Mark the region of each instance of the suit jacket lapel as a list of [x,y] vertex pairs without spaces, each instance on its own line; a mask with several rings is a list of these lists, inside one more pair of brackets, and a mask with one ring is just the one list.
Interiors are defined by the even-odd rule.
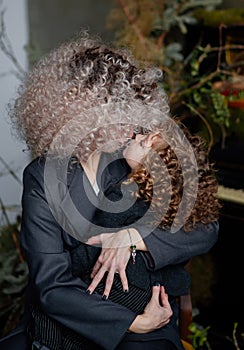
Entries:
[[[68,167],[66,190],[60,204],[60,208],[63,215],[62,219],[61,219],[64,230],[76,239],[82,242],[84,242],[92,235],[98,232],[99,228],[91,222],[100,203],[102,203],[104,194],[111,185],[125,179],[130,169],[123,157],[121,153],[117,152],[112,153],[102,153],[99,163],[97,177],[97,181],[100,191],[97,197],[80,164],[73,164]],[[66,179],[65,179],[57,171],[57,177],[64,187]]]

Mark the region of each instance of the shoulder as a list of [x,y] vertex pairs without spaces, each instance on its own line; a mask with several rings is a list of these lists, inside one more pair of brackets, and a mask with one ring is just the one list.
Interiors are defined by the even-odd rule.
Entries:
[[23,173],[24,177],[33,174],[43,174],[45,165],[45,158],[43,157],[36,157],[26,166]]
[[33,184],[38,184],[38,186],[42,185],[43,183],[44,174],[45,160],[43,157],[38,157],[34,159],[25,167],[25,168],[23,172],[23,182],[24,188],[28,188],[33,187]]
[[207,234],[213,234],[218,235],[219,231],[219,224],[218,220],[212,222],[207,224],[199,223],[196,225],[196,229],[201,231]]
[[54,177],[58,181],[64,182],[68,181],[78,172],[82,172],[80,164],[72,158],[66,158],[62,159],[54,158],[49,157],[47,160],[44,156],[40,156],[42,157],[37,157],[30,162],[25,168],[23,172],[23,177],[24,181],[28,180],[29,181],[34,179],[39,180],[43,182],[45,178]]
[[202,246],[204,251],[201,253],[204,253],[208,251],[214,246],[218,239],[219,233],[219,223],[217,220],[207,224],[199,223],[198,223],[192,232],[194,233],[192,236],[190,231],[189,233],[193,238],[193,236],[197,238],[198,236],[198,243]]
[[[205,230],[207,232],[208,236],[211,236],[212,238],[212,244],[215,244],[217,241],[219,234],[219,221],[217,220],[215,221],[214,221],[206,225]],[[210,238],[209,239],[210,241]]]

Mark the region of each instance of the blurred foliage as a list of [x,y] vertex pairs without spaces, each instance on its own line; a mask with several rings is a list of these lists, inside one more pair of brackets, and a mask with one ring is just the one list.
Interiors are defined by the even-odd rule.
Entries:
[[204,327],[199,326],[198,324],[193,322],[189,327],[189,331],[190,330],[192,334],[190,337],[192,340],[192,345],[194,349],[198,349],[204,347],[202,346],[207,345],[208,349],[211,349],[207,339],[208,339],[208,332],[210,328],[209,326],[204,328]]
[[[192,322],[189,327],[191,334],[189,337],[190,338],[192,343],[193,349],[198,350],[214,350],[216,345],[210,340],[211,327],[207,326],[208,327],[204,327],[199,324],[195,322]],[[238,323],[235,322],[233,326],[232,335],[230,336],[224,336],[224,338],[221,343],[222,345],[221,347],[223,350],[227,348],[228,349],[233,349],[240,350],[244,347],[242,347],[243,343],[244,335],[243,333],[237,334]],[[217,344],[218,349],[220,349],[218,345]]]
[[[200,124],[199,130],[209,142],[209,150],[217,141],[221,141],[224,148],[225,137],[238,127],[238,132],[244,133],[243,118],[243,109],[233,108],[229,101],[233,100],[242,101],[243,108],[243,82],[240,88],[239,80],[243,81],[244,69],[244,59],[235,62],[235,66],[227,65],[225,59],[226,53],[232,50],[240,52],[243,56],[244,44],[232,45],[223,44],[223,31],[226,26],[224,22],[226,18],[226,24],[239,22],[243,15],[242,11],[238,9],[229,9],[225,11],[216,8],[222,4],[222,0],[129,0],[115,0],[115,6],[107,18],[107,27],[115,32],[115,45],[129,47],[137,59],[145,64],[156,65],[164,71],[164,77],[163,86],[169,96],[172,114],[183,120],[194,117],[196,124]],[[206,30],[204,20],[209,24],[208,18],[212,18],[214,14],[214,24],[219,37],[219,42],[218,46],[213,46],[209,36],[209,42],[204,44],[200,35],[196,43],[188,43],[192,40],[190,34],[201,27],[201,31]],[[216,87],[217,83],[229,84],[228,94],[220,86]],[[188,53],[189,49],[189,44],[193,44]],[[236,90],[236,81],[238,86]]]
[[[11,222],[8,214],[12,207],[6,207],[3,202],[2,198],[0,196],[0,211],[1,215],[0,226],[0,337],[9,333],[15,326],[23,313],[24,301],[24,292],[28,282],[28,268],[21,251],[20,244],[20,234],[19,230],[21,221],[21,217],[18,215],[14,223]],[[0,177],[7,174],[13,178],[20,186],[22,185],[21,181],[18,177],[15,172],[6,162],[1,156],[0,158],[0,162],[4,167],[5,171],[0,172]]]
[[244,9],[236,8],[229,8],[227,9],[223,9],[208,11],[204,9],[198,10],[195,11],[195,18],[203,24],[209,26],[217,26],[221,23],[223,23],[226,25],[243,25],[244,21]]
[[3,336],[9,333],[15,326],[23,312],[24,300],[24,292],[28,282],[28,270],[26,262],[24,260],[20,250],[19,239],[19,223],[11,224],[9,223],[5,226],[1,226],[0,229],[0,331],[0,336]]

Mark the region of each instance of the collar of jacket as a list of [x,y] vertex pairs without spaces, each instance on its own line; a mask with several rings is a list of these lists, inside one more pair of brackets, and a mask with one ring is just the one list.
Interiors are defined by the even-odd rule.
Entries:
[[[65,231],[73,237],[81,242],[85,242],[95,229],[92,219],[99,204],[99,197],[96,196],[86,176],[84,176],[84,171],[81,165],[73,157],[67,162],[58,162],[54,170],[56,174],[52,173],[53,177],[56,181],[52,180],[52,186],[51,191],[54,195],[55,202],[53,206],[52,211],[56,219]],[[125,159],[123,158],[122,151],[118,151],[113,153],[102,153],[99,163],[97,178],[97,182],[101,192],[106,192],[110,186],[119,182],[125,179],[130,169]]]

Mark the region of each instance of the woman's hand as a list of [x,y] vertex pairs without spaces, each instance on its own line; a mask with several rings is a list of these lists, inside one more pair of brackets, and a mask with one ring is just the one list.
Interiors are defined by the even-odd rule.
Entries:
[[114,233],[104,233],[100,235],[94,236],[88,239],[87,244],[94,245],[98,245],[102,246],[101,253],[96,262],[91,273],[92,282],[87,289],[92,293],[95,289],[106,273],[108,273],[105,286],[103,297],[108,298],[111,290],[114,279],[114,274],[119,273],[124,292],[125,291],[128,291],[128,282],[125,270],[131,255],[130,247],[132,243],[136,245],[138,250],[146,250],[146,247],[138,232],[134,229],[130,229],[130,236],[127,229],[124,229]]
[[129,329],[130,332],[138,333],[142,334],[143,333],[148,333],[155,330],[160,328],[168,324],[173,313],[170,305],[168,300],[168,296],[165,292],[164,286],[154,286],[153,288],[151,300],[147,305],[143,313],[143,314],[137,316],[131,325]]

